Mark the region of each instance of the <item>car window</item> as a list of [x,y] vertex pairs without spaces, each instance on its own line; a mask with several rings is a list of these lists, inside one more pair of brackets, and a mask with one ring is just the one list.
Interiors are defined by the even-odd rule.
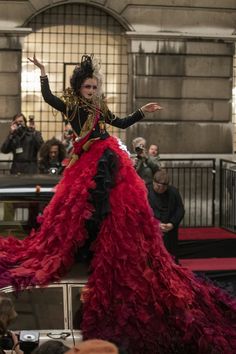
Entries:
[[14,200],[4,200],[0,202],[0,233],[4,236],[13,235],[18,238],[21,239],[28,235],[32,228],[37,229],[39,225],[37,220],[38,216],[42,214],[44,209],[48,203],[48,200],[40,201],[42,200],[22,200],[16,199]]
[[49,287],[43,288],[36,288],[19,292],[20,293],[9,293],[15,305],[15,308],[18,315],[14,322],[12,323],[11,328],[13,330],[32,330],[55,329],[65,329],[65,316],[66,316],[64,304],[64,291],[63,285],[50,285]]

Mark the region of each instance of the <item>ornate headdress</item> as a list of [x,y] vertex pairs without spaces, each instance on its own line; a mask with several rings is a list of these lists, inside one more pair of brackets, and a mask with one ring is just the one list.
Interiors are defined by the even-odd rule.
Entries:
[[98,96],[102,95],[101,89],[102,83],[102,75],[100,72],[100,63],[98,59],[94,58],[94,56],[92,55],[83,55],[81,59],[81,63],[75,67],[72,76],[70,80],[71,87],[75,95],[78,94],[80,88],[84,81],[88,78],[96,77],[96,78],[98,82],[98,90],[97,92]]
[[[77,111],[78,105],[84,104],[91,109],[98,109],[103,112],[107,112],[108,109],[103,97],[102,88],[102,75],[100,71],[100,63],[98,59],[95,59],[93,55],[83,55],[81,59],[81,63],[76,66],[70,79],[70,83],[71,87],[67,88],[64,92],[61,98],[66,106],[66,110],[65,119],[71,121],[73,120],[75,116]],[[97,80],[97,86],[96,97],[94,97],[93,102],[85,102],[83,98],[78,95],[81,87],[84,81],[89,78],[93,78],[94,76]],[[69,113],[71,110],[73,111],[69,117]]]

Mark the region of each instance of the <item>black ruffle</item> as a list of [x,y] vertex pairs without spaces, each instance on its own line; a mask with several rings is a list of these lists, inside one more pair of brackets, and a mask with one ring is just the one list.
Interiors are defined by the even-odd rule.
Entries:
[[90,249],[91,244],[96,238],[99,232],[101,223],[110,211],[109,195],[111,189],[115,184],[115,180],[118,169],[118,159],[115,153],[111,149],[106,149],[101,157],[98,162],[97,172],[94,178],[96,185],[95,189],[89,189],[90,196],[88,201],[93,205],[94,209],[92,216],[86,223],[86,229],[88,234],[88,238],[85,243],[84,246],[77,250],[76,260],[80,262],[90,262],[92,257],[92,253]]

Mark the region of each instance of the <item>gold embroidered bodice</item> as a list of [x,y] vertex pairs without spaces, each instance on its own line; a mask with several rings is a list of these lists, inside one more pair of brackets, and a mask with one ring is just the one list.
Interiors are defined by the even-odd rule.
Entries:
[[81,137],[87,134],[93,128],[97,114],[99,114],[99,129],[106,130],[105,123],[105,119],[108,109],[104,101],[98,98],[95,98],[91,101],[87,100],[84,98],[77,96],[73,94],[73,90],[71,88],[67,88],[64,92],[61,98],[63,102],[64,102],[66,106],[66,110],[65,119],[71,123],[72,127],[79,124],[79,132],[77,128],[76,131],[77,136]]

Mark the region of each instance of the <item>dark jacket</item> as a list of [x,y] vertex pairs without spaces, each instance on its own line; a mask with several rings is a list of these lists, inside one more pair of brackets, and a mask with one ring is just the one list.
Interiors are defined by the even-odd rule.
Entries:
[[182,200],[180,194],[176,188],[172,186],[168,186],[167,190],[163,193],[156,193],[153,188],[152,184],[148,186],[148,196],[149,202],[154,212],[155,217],[162,223],[172,223],[174,227],[173,229],[163,234],[163,238],[164,244],[169,253],[174,257],[176,262],[178,262],[178,227],[180,223],[184,216],[185,211]]
[[[174,225],[174,229],[177,229],[180,223],[184,216],[185,212],[183,204],[182,199],[178,190],[178,189],[170,185],[164,193],[160,194],[155,192],[152,184],[148,186],[148,196],[149,202],[154,212],[155,217],[159,220],[164,223],[171,223]],[[162,211],[161,207],[163,199],[165,197],[168,203],[168,208],[167,213],[163,219]]]
[[9,134],[4,142],[1,147],[1,152],[6,154],[11,152],[13,155],[13,162],[10,170],[11,174],[33,174],[37,173],[37,155],[40,148],[43,142],[43,140],[40,132],[35,130],[31,130],[30,128],[25,128],[21,131],[17,131],[12,134]]
[[157,157],[149,156],[146,158],[142,158],[144,157],[137,158],[137,163],[135,167],[136,170],[138,174],[144,181],[146,185],[151,184],[153,179],[154,174],[160,169],[160,165],[159,158]]

